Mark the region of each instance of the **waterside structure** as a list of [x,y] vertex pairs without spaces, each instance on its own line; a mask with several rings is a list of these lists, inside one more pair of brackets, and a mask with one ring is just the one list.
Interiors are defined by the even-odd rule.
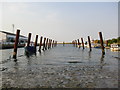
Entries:
[[[16,39],[16,34],[4,31],[0,31],[0,49],[13,48],[14,47],[15,37]],[[20,35],[19,40],[18,47],[24,47],[26,42],[27,42],[27,37],[26,37],[22,35]]]

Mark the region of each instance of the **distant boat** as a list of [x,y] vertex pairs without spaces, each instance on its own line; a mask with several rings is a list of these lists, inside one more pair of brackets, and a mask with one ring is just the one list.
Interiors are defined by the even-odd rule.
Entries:
[[101,48],[101,45],[100,44],[96,44],[95,43],[94,48]]
[[118,44],[111,44],[111,49],[110,47],[111,51],[120,51],[120,45]]

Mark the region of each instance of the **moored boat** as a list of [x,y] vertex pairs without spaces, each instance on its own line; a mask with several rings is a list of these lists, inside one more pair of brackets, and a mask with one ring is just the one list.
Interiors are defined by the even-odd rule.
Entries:
[[111,44],[111,49],[110,47],[111,51],[120,51],[120,45],[118,44]]
[[28,55],[36,53],[36,48],[33,46],[26,46],[25,49],[25,54]]

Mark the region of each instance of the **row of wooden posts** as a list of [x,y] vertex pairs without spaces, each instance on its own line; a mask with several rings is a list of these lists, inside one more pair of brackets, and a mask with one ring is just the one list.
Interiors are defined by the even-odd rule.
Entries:
[[[39,50],[40,54],[42,49],[44,51],[51,48],[57,46],[57,41],[44,37],[44,40],[42,44],[43,37],[41,35],[40,39],[39,48],[38,52]],[[16,37],[14,45],[13,58],[16,59],[17,57],[17,49],[19,40],[20,30],[17,30],[16,35]],[[33,34],[29,33],[28,36],[27,46],[30,46],[31,35]],[[38,46],[37,40],[38,42],[38,36],[37,34],[35,39],[34,46],[35,50],[36,48],[37,44]],[[43,49],[42,47],[43,45]]]
[[[72,44],[77,47],[79,46],[80,49],[80,45],[82,44],[83,49],[85,49],[84,44],[83,38],[81,38],[81,43],[80,43],[79,39],[75,40],[72,41]],[[99,32],[100,42],[101,44],[102,54],[105,55],[105,52],[104,47],[105,49],[103,41],[102,32]],[[90,36],[88,36],[88,42],[90,50],[91,52],[92,50],[91,43]]]

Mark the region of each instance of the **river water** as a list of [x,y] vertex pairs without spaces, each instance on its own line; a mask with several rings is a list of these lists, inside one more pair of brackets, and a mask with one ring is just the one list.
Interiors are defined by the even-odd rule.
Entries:
[[89,48],[85,48],[83,51],[81,46],[81,48],[72,47],[74,46],[69,44],[64,46],[62,45],[58,45],[58,46],[45,51],[40,53],[38,52],[34,55],[28,57],[24,55],[24,48],[18,48],[17,61],[16,63],[12,58],[13,49],[6,49],[0,50],[1,55],[2,59],[0,62],[1,68],[2,83],[1,84],[2,87],[29,88],[50,88],[48,87],[57,88],[61,87],[65,88],[67,87],[70,88],[118,88],[118,63],[119,59],[118,56],[118,52],[113,52],[108,49],[105,50],[106,54],[103,56],[101,52],[101,49],[95,49],[94,47],[90,53]]

